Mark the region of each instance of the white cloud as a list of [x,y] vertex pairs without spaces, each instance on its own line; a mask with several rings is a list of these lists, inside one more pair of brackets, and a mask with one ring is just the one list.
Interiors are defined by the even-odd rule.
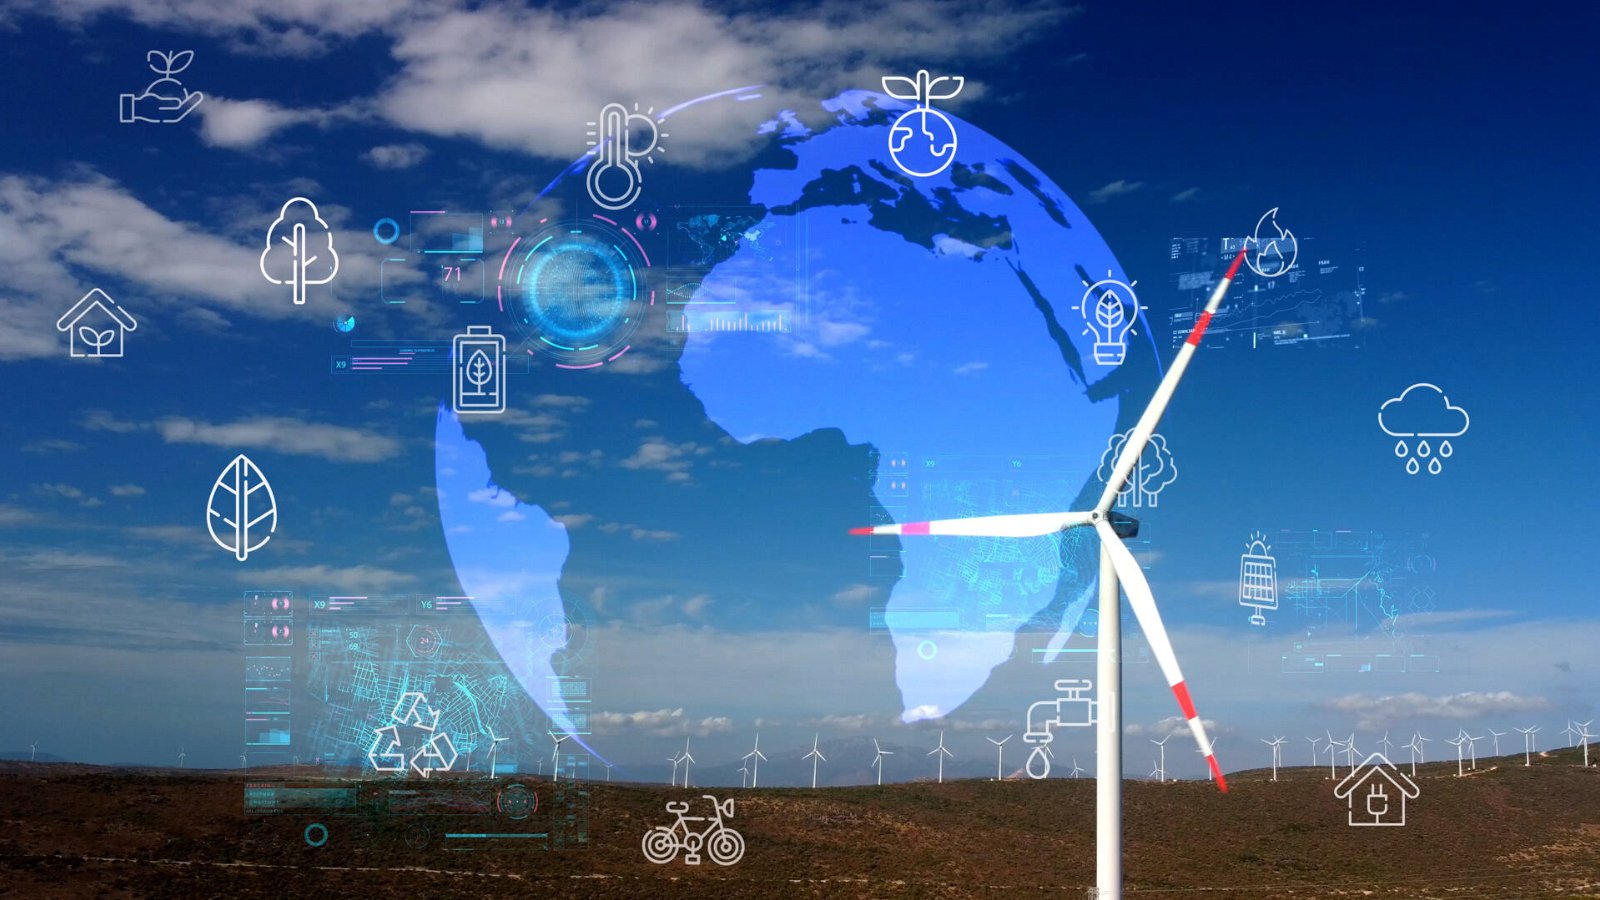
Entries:
[[142,486],[134,484],[123,484],[121,485],[114,485],[109,488],[110,492],[113,496],[125,498],[145,495],[146,491]]
[[346,426],[317,423],[290,417],[259,416],[228,423],[210,423],[183,417],[169,417],[146,423],[124,421],[102,412],[89,414],[83,423],[86,428],[112,432],[155,431],[168,443],[188,443],[242,450],[268,450],[283,454],[320,457],[335,462],[375,462],[390,459],[398,455],[401,444],[395,439],[375,431]]
[[1189,187],[1178,192],[1172,195],[1171,201],[1179,203],[1193,201],[1198,197],[1200,190],[1198,187]]
[[[671,120],[664,152],[679,163],[723,162],[753,146],[752,107],[760,120],[799,99],[830,96],[847,87],[877,89],[882,74],[910,73],[930,58],[952,67],[968,61],[1003,58],[1076,14],[1076,8],[1048,0],[1021,0],[999,8],[950,0],[892,0],[864,3],[828,0],[794,11],[727,9],[697,0],[532,7],[506,2],[390,2],[386,0],[239,0],[223,4],[190,0],[22,0],[10,15],[26,10],[77,23],[105,14],[126,16],[147,25],[217,35],[239,50],[288,56],[312,55],[366,33],[388,37],[399,69],[375,98],[353,98],[341,109],[291,110],[271,101],[209,98],[201,105],[203,138],[218,146],[249,147],[288,125],[328,122],[372,110],[392,124],[423,134],[471,138],[489,146],[560,159],[574,158],[586,149],[586,125],[608,101],[664,110],[675,103],[744,86],[768,84],[759,102],[701,107]],[[979,99],[986,88],[970,77],[956,103]],[[204,57],[194,65],[195,85],[204,91]]]
[[594,713],[590,718],[591,725],[597,733],[622,733],[633,731],[655,736],[676,736],[687,735],[704,737],[712,734],[731,732],[733,725],[732,719],[724,716],[705,717],[697,720],[688,718],[683,707],[620,713],[603,711]]
[[419,164],[431,154],[428,148],[418,143],[413,142],[404,144],[395,144],[375,146],[365,153],[362,158],[377,168],[391,170],[410,168]]
[[1354,694],[1325,699],[1318,704],[1323,709],[1358,717],[1357,728],[1372,729],[1406,723],[1418,718],[1431,718],[1461,721],[1475,720],[1490,715],[1542,711],[1551,708],[1550,702],[1542,697],[1520,695],[1509,691],[1468,692],[1431,697],[1419,692],[1409,692],[1395,695],[1373,696]]
[[[1160,738],[1174,736],[1191,737],[1191,731],[1186,720],[1179,716],[1171,716],[1147,725],[1135,723],[1125,726],[1125,734],[1132,738]],[[1214,738],[1218,735],[1218,724],[1213,720],[1202,717],[1201,722],[1209,737]]]
[[953,370],[955,375],[963,376],[977,373],[989,368],[989,363],[985,361],[975,361],[962,364],[958,366]]
[[200,136],[207,145],[236,149],[254,147],[281,130],[293,125],[307,123],[325,124],[335,118],[335,114],[326,111],[291,109],[270,101],[257,99],[232,100],[221,97],[208,96],[197,109],[201,116]]
[[1088,199],[1095,203],[1103,203],[1115,197],[1130,194],[1139,190],[1145,185],[1142,181],[1135,181],[1131,182],[1119,179],[1092,190],[1088,194]]
[[[74,299],[100,285],[137,318],[158,320],[163,312],[225,323],[215,309],[231,310],[257,318],[290,319],[321,325],[322,311],[288,302],[287,290],[267,283],[257,267],[267,224],[278,207],[264,203],[259,210],[261,233],[244,234],[239,242],[228,239],[220,227],[189,224],[150,207],[116,183],[92,171],[77,169],[61,180],[11,175],[0,177],[0,267],[9,274],[0,291],[0,360],[53,357],[63,352],[54,322]],[[352,251],[341,245],[342,269],[337,283],[324,288],[330,297],[375,286],[378,254],[358,242]],[[330,203],[320,205],[336,228],[347,212]]]
[[414,585],[415,578],[408,573],[363,564],[338,567],[319,564],[300,566],[285,566],[240,572],[237,577],[241,582],[254,586],[262,584],[284,584],[307,585],[313,593],[336,591],[352,593],[381,592]]
[[693,442],[674,444],[658,437],[644,440],[632,455],[620,461],[621,467],[633,470],[647,470],[667,472],[669,480],[684,481],[689,479],[690,457],[710,453],[710,448],[700,446]]

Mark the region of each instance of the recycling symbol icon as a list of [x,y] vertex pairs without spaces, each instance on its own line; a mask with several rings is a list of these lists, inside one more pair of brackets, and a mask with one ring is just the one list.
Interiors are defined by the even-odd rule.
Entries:
[[434,771],[450,771],[459,756],[447,732],[439,728],[440,712],[430,706],[422,692],[405,692],[398,700],[390,716],[390,724],[375,729],[374,741],[368,752],[369,761],[376,772],[399,773],[410,769],[425,779]]

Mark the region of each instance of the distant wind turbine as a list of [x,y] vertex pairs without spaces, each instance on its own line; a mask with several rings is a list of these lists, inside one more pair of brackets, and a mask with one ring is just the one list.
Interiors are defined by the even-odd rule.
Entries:
[[878,740],[874,737],[875,757],[872,765],[878,769],[877,778],[877,783],[880,787],[882,783],[882,765],[883,757],[887,755],[893,755],[892,751],[884,751],[879,744]]
[[1525,736],[1525,767],[1531,766],[1531,752],[1533,752],[1535,740],[1534,735],[1540,730],[1540,726],[1535,725],[1525,729],[1518,727],[1514,729]]
[[695,761],[689,750],[689,738],[686,734],[685,748],[681,758],[684,765],[684,776],[683,787],[688,788],[690,784],[690,765]]
[[[1215,747],[1219,740],[1213,738],[1210,743],[1210,749],[1214,752]],[[1214,774],[1208,767],[1208,781],[1214,780]],[[1195,751],[1198,754],[1209,757],[1210,755],[1197,748]]]
[[1503,732],[1497,732],[1492,727],[1488,729],[1493,738],[1493,755],[1497,757],[1501,755],[1498,742],[1498,738],[1507,733]]
[[1577,736],[1578,731],[1574,726],[1574,722],[1569,719],[1566,727],[1562,733],[1567,736],[1569,741],[1568,745],[1569,749],[1574,746],[1573,739]]
[[1160,740],[1150,739],[1152,743],[1156,744],[1159,748],[1160,754],[1158,768],[1160,773],[1159,778],[1160,782],[1164,783],[1165,779],[1164,746],[1167,741],[1173,736],[1169,734]]
[[1584,763],[1583,764],[1586,769],[1589,765],[1588,740],[1596,736],[1587,731],[1588,726],[1594,721],[1590,720],[1586,722],[1578,723],[1579,727],[1579,736],[1582,742]]
[[1336,766],[1337,754],[1336,748],[1344,746],[1343,742],[1336,741],[1332,739],[1330,734],[1327,740],[1327,746],[1324,747],[1324,751],[1328,753],[1330,757],[1330,779],[1337,779],[1337,770]]
[[1378,743],[1384,748],[1384,755],[1386,759],[1392,756],[1392,744],[1389,738],[1389,733],[1386,729],[1382,738]]
[[604,763],[607,773],[607,782],[609,783],[612,779],[611,775],[612,773],[613,764],[609,763]]
[[1482,736],[1475,736],[1467,735],[1463,730],[1463,734],[1469,743],[1470,761],[1470,767],[1476,771],[1476,763],[1475,744],[1476,740],[1482,739]]
[[1416,767],[1418,755],[1421,750],[1419,741],[1420,733],[1416,733],[1405,748],[1411,750],[1411,774],[1414,778],[1416,774]]
[[240,753],[241,769],[246,768],[247,766],[247,751]]
[[552,779],[553,783],[559,781],[559,763],[560,749],[562,744],[572,736],[570,734],[558,736],[551,734],[552,739],[554,743],[552,755]]
[[186,754],[183,748],[180,748],[180,752],[178,755],[179,764],[181,769],[185,767],[185,762]]
[[738,770],[741,774],[741,788],[748,788],[749,772],[749,766],[741,766]]
[[1320,739],[1313,736],[1305,738],[1310,742],[1311,747],[1313,767],[1317,766],[1317,751],[1316,746]]
[[491,745],[489,757],[489,771],[491,780],[496,777],[497,769],[497,755],[498,747],[500,743],[509,739],[508,737],[496,737],[490,729],[488,733],[491,740]]
[[1278,781],[1277,776],[1278,768],[1281,762],[1281,746],[1286,740],[1284,737],[1280,736],[1271,741],[1265,739],[1261,739],[1262,742],[1268,744],[1272,749],[1272,766],[1273,770],[1272,781]]
[[814,743],[812,751],[805,755],[802,759],[812,759],[813,763],[813,779],[811,787],[815,790],[817,781],[818,763],[825,760],[825,756],[822,755],[818,747],[819,738],[819,734],[814,733]]
[[1078,778],[1082,770],[1077,763],[1074,756],[1072,769],[1070,776],[1075,779]]
[[670,783],[673,787],[677,785],[677,769],[682,760],[679,756],[674,755],[669,757],[669,762],[673,763],[673,770]]
[[926,755],[933,756],[937,754],[938,766],[938,782],[942,784],[942,770],[945,757],[954,757],[944,746],[943,741],[944,730],[941,730],[938,745]]
[[767,759],[759,750],[759,732],[756,733],[754,749],[743,757],[744,760],[749,761],[752,768],[751,783],[750,787],[757,787],[759,782],[759,762]]
[[1459,734],[1457,738],[1447,740],[1447,742],[1457,747],[1458,753],[1458,778],[1464,776],[1463,761],[1464,746],[1466,742],[1465,732],[1464,731]]
[[1005,738],[997,741],[992,738],[985,738],[997,747],[997,770],[996,781],[1002,780],[1003,762],[1003,745],[1014,735],[1009,735]]
[[37,741],[30,743],[30,764],[36,761]]

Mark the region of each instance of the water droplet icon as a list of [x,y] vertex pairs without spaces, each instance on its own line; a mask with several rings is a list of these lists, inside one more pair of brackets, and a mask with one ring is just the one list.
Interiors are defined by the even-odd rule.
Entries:
[[1420,467],[1415,457],[1407,460],[1405,468],[1408,474],[1415,475],[1420,471]]
[[1436,475],[1440,473],[1442,469],[1442,465],[1437,457],[1429,461],[1428,467],[1429,473],[1433,475]]
[[1394,452],[1397,457],[1402,458],[1406,457],[1409,448],[1404,440],[1401,440],[1395,445]]
[[1453,448],[1451,442],[1448,440],[1443,441],[1439,450],[1439,457],[1448,458],[1453,454]]
[[1417,454],[1421,457],[1427,458],[1432,451],[1432,449],[1426,440],[1422,440],[1419,444]]

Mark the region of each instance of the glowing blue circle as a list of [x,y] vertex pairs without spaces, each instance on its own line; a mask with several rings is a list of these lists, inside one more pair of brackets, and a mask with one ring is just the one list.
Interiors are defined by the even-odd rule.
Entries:
[[[374,224],[372,232],[375,239],[381,244],[388,245],[394,244],[402,232],[397,221],[391,218],[386,217],[380,219]],[[392,234],[386,238],[379,231],[386,225],[392,229]]]
[[925,639],[918,644],[916,652],[919,657],[926,661],[934,659],[937,654],[938,646],[932,639]]
[[628,236],[599,222],[586,220],[561,224],[531,237],[525,250],[513,251],[507,276],[513,288],[502,295],[508,299],[507,311],[533,348],[569,366],[599,365],[624,350],[647,305],[644,281]]
[[[329,830],[323,823],[315,822],[307,826],[303,836],[307,845],[314,848],[322,847],[327,841],[329,837]],[[317,833],[314,838],[313,832]]]

